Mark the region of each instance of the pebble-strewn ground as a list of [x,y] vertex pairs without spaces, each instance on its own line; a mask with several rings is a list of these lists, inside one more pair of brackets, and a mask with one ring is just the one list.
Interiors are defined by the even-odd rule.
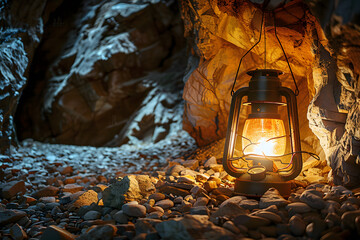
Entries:
[[300,181],[293,181],[293,192],[287,200],[279,195],[276,189],[270,189],[259,199],[247,198],[233,192],[233,178],[225,173],[216,154],[212,157],[206,156],[209,148],[191,154],[194,149],[194,142],[186,137],[159,144],[137,148],[126,146],[119,148],[98,148],[43,144],[27,140],[17,149],[12,149],[11,157],[2,156],[0,168],[1,193],[0,216],[0,239],[7,239],[148,239],[327,239],[360,239],[360,195],[341,186],[332,186],[325,183],[309,184],[304,173]]

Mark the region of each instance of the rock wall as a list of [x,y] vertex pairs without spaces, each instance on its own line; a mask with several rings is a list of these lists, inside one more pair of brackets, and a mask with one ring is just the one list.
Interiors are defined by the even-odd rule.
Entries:
[[[333,177],[334,183],[354,187],[360,184],[360,165],[359,100],[359,43],[360,38],[358,15],[360,11],[360,4],[352,1],[292,1],[276,10],[278,33],[287,54],[301,92],[297,98],[298,103],[302,149],[320,154],[322,159],[326,159],[332,170],[329,175]],[[189,65],[184,93],[185,104],[184,127],[195,138],[200,146],[225,137],[229,108],[231,99],[230,92],[239,59],[258,39],[261,17],[260,6],[253,3],[262,1],[214,1],[207,3],[203,1],[182,1],[182,11],[187,35],[193,48],[193,55],[189,60]],[[267,68],[281,69],[286,74],[282,79],[284,86],[294,89],[284,57],[274,37],[273,21],[268,16],[265,23],[267,38]],[[245,73],[249,70],[263,67],[264,51],[264,41],[262,40],[243,61],[235,89],[246,86],[249,80]]]
[[0,26],[0,83],[0,152],[9,154],[9,148],[10,144],[16,144],[16,136],[13,123],[14,117],[18,102],[27,80],[29,64],[34,54],[35,49],[39,43],[43,33],[43,26],[47,21],[49,15],[58,4],[61,4],[62,1],[58,1],[47,4],[47,0],[21,1],[11,1],[9,2],[5,0],[0,3],[0,17],[1,21]]
[[[208,2],[194,0],[196,1],[182,1],[182,12],[185,24],[185,34],[190,40],[193,52],[193,56],[189,59],[189,66],[186,78],[186,84],[184,89],[185,109],[183,126],[196,140],[199,145],[205,145],[211,142],[225,137],[231,98],[230,92],[240,59],[255,43],[259,37],[262,12],[259,7],[249,1],[221,1],[216,0]],[[317,65],[315,58],[315,48],[321,40],[325,46],[326,44],[322,30],[316,19],[311,13],[307,5],[299,1],[293,1],[285,8],[276,10],[277,34],[280,39],[291,64],[300,92],[297,98],[298,104],[302,149],[322,154],[322,150],[319,141],[310,129],[307,119],[307,108],[314,95],[313,67]],[[266,58],[267,68],[280,70],[285,73],[281,78],[283,86],[295,89],[284,55],[275,37],[274,20],[271,14],[265,15],[267,53]],[[234,90],[247,86],[250,78],[245,72],[264,67],[264,35],[261,41],[248,55],[243,61]]]
[[169,136],[181,131],[182,111],[181,99],[183,70],[186,66],[186,56],[184,49],[183,27],[176,1],[74,1],[66,0],[51,14],[49,24],[44,27],[45,31],[32,63],[29,78],[29,85],[22,97],[16,119],[19,139],[32,138],[42,141],[67,144],[101,146],[116,146],[128,142],[134,143],[157,142]]

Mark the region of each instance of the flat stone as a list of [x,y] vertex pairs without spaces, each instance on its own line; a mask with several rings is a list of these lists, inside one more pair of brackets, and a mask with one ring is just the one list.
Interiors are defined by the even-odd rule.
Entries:
[[303,236],[304,232],[305,232],[306,226],[305,222],[298,216],[294,215],[296,216],[292,216],[289,221],[289,224],[291,232],[296,236]]
[[95,225],[89,228],[87,232],[83,235],[82,234],[81,239],[101,239],[108,240],[113,239],[117,231],[117,227],[114,225],[110,224],[107,224],[103,225]]
[[42,197],[38,200],[41,202],[46,203],[55,203],[56,202],[56,198],[54,197]]
[[246,199],[242,201],[241,201],[239,205],[241,207],[245,209],[251,210],[256,209],[260,208],[259,207],[259,202],[257,200],[253,199]]
[[154,193],[150,195],[149,198],[150,199],[155,199],[153,200],[157,201],[165,199],[165,195],[162,193]]
[[244,209],[237,204],[233,202],[229,202],[226,204],[221,206],[218,210],[211,214],[211,221],[212,221],[218,217],[234,217],[243,214],[247,214],[248,212],[248,211]]
[[101,217],[101,213],[97,211],[95,211],[91,210],[93,211],[88,211],[83,217],[84,220],[95,220],[100,218]]
[[182,176],[178,178],[177,182],[179,183],[194,184],[196,183],[195,178],[191,177],[193,176],[185,175],[187,176]]
[[[233,194],[233,190],[229,188],[223,187],[219,187],[215,189],[212,192],[212,194],[219,195],[225,195],[229,197],[231,197]],[[209,179],[213,179],[212,177]],[[245,200],[245,197],[244,198]]]
[[61,228],[54,225],[50,225],[52,226],[47,227],[41,236],[40,240],[56,239],[67,240],[72,240],[76,237],[66,230]]
[[318,191],[317,191],[313,189],[309,189],[311,190],[306,190],[301,194],[300,199],[303,202],[307,204],[311,207],[317,209],[323,209],[326,205],[324,200],[319,195]]
[[234,233],[235,234],[239,234],[241,232],[239,228],[235,226],[235,224],[231,221],[226,221],[223,225],[222,227]]
[[27,235],[26,233],[19,224],[18,225],[17,223],[13,225],[10,229],[10,236],[11,236],[13,240],[20,240],[27,239]]
[[306,233],[310,238],[314,239],[318,239],[321,237],[322,233],[326,228],[326,224],[325,224],[324,220],[320,219],[313,219],[313,222],[312,222],[306,226]]
[[58,187],[50,186],[46,186],[32,194],[33,197],[38,198],[52,196],[57,196],[59,191],[59,189]]
[[166,185],[162,185],[158,190],[163,193],[166,194],[172,194],[176,196],[180,196],[184,197],[188,195],[189,195],[190,192],[187,190],[180,188],[172,186]]
[[181,171],[185,170],[185,167],[181,165],[176,164],[176,165],[171,166],[166,172],[166,175],[171,176],[179,176]]
[[0,195],[2,198],[9,199],[15,196],[19,193],[24,194],[26,191],[25,185],[24,181],[13,181],[5,183],[4,183],[0,185]]
[[195,170],[199,165],[199,161],[197,160],[184,160],[186,161],[182,161],[184,162],[182,163],[184,167],[186,167],[192,170]]
[[239,215],[240,216],[235,217],[233,221],[236,226],[243,225],[248,228],[251,229],[256,229],[262,226],[266,226],[270,224],[271,221],[265,218],[255,216],[251,216],[243,214]]
[[276,205],[277,207],[281,207],[287,205],[289,202],[282,197],[277,189],[273,188],[271,188],[267,190],[260,199],[259,203],[259,207],[262,208],[266,208],[272,205]]
[[77,192],[82,191],[84,187],[76,184],[66,184],[62,190],[64,192],[76,193]]
[[306,213],[312,211],[311,207],[307,204],[302,202],[293,202],[295,203],[291,203],[286,206],[287,211],[288,210],[292,209],[294,212],[299,213]]
[[155,206],[158,206],[164,209],[168,209],[174,206],[174,202],[168,199],[163,199],[165,200],[162,200],[156,203]]
[[263,210],[259,210],[259,211],[254,212],[250,215],[252,216],[256,216],[268,219],[274,223],[280,223],[282,221],[281,217],[277,214],[272,212]]
[[242,201],[248,199],[244,196],[235,196],[233,197],[232,197],[228,199],[221,203],[220,208],[230,202],[234,203],[239,205]]
[[190,210],[190,214],[195,215],[205,215],[209,216],[210,211],[209,210],[206,206],[199,206],[195,207],[192,207]]
[[16,222],[23,217],[26,216],[26,212],[18,210],[12,210],[7,209],[3,210],[0,210],[0,225],[5,225],[9,223],[13,223]]
[[127,203],[122,206],[122,209],[124,213],[125,214],[132,217],[145,217],[146,215],[146,207],[142,205],[140,205],[136,203]]

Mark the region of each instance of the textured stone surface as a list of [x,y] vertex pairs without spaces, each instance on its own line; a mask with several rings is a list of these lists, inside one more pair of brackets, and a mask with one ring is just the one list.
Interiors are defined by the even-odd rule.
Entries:
[[59,7],[51,17],[52,21],[45,27],[42,43],[37,50],[29,77],[29,85],[21,99],[17,114],[18,132],[21,139],[32,137],[38,140],[68,144],[102,146],[107,145],[119,145],[124,143],[157,142],[181,130],[182,98],[181,100],[183,70],[186,66],[186,54],[180,50],[184,48],[183,28],[175,2],[161,1],[148,2],[138,1],[132,2],[95,0],[94,2],[66,1]]

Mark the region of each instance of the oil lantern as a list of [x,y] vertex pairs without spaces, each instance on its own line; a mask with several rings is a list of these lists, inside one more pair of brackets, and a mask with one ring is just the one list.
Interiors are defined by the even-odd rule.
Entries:
[[[290,88],[282,87],[279,77],[283,72],[272,69],[258,69],[247,73],[251,78],[248,87],[242,88],[233,93],[230,110],[223,159],[223,164],[224,168],[229,175],[236,177],[235,186],[235,192],[253,196],[260,196],[271,187],[276,188],[284,196],[289,196],[291,188],[289,180],[291,180],[298,176],[302,168],[302,161],[297,106],[295,93]],[[247,116],[245,121],[242,120]],[[247,112],[243,109],[246,108]]]

